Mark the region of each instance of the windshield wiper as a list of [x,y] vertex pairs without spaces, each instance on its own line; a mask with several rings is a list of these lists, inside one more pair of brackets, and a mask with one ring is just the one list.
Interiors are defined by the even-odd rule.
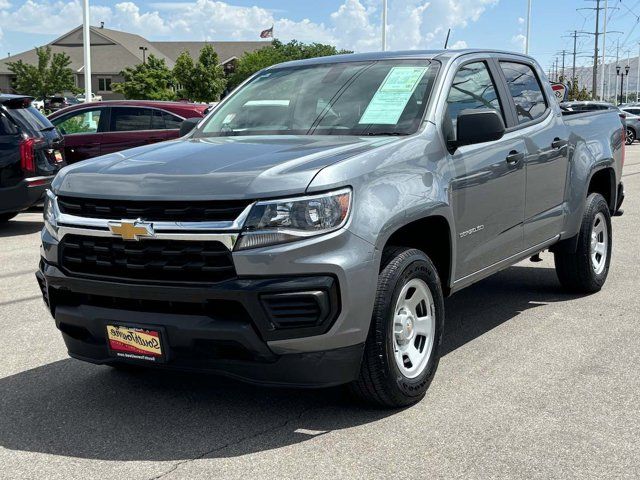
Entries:
[[370,136],[405,136],[410,134],[403,132],[394,132],[388,131],[390,132],[368,132],[363,135]]

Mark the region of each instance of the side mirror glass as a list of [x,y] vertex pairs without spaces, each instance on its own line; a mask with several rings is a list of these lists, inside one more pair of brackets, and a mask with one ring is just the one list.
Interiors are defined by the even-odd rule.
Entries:
[[456,147],[466,145],[481,143],[498,140],[504,136],[505,130],[505,126],[502,117],[497,111],[490,109],[468,109],[460,112],[457,118],[456,135],[456,139],[454,143]]
[[181,137],[186,135],[192,131],[194,129],[201,119],[202,118],[195,117],[193,118],[188,118],[182,121],[180,125],[179,136]]

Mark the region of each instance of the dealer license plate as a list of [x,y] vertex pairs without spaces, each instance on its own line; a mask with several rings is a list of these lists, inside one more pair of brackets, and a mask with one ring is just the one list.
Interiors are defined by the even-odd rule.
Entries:
[[161,332],[158,330],[118,325],[106,325],[107,335],[110,350],[112,355],[124,359],[138,360],[154,362],[160,362],[164,361],[164,355],[162,344]]

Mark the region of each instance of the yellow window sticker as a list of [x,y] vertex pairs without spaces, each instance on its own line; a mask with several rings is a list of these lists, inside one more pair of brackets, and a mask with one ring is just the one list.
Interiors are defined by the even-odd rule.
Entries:
[[359,121],[359,124],[396,124],[428,67],[393,67],[389,72],[373,97]]

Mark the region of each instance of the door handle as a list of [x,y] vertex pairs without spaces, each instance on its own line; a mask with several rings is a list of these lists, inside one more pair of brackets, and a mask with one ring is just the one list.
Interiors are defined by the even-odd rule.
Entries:
[[561,139],[557,137],[556,137],[551,144],[551,147],[554,149],[560,149],[567,145],[569,141]]
[[518,152],[514,150],[510,152],[506,158],[507,163],[511,165],[516,165],[525,158],[525,154],[522,152]]

